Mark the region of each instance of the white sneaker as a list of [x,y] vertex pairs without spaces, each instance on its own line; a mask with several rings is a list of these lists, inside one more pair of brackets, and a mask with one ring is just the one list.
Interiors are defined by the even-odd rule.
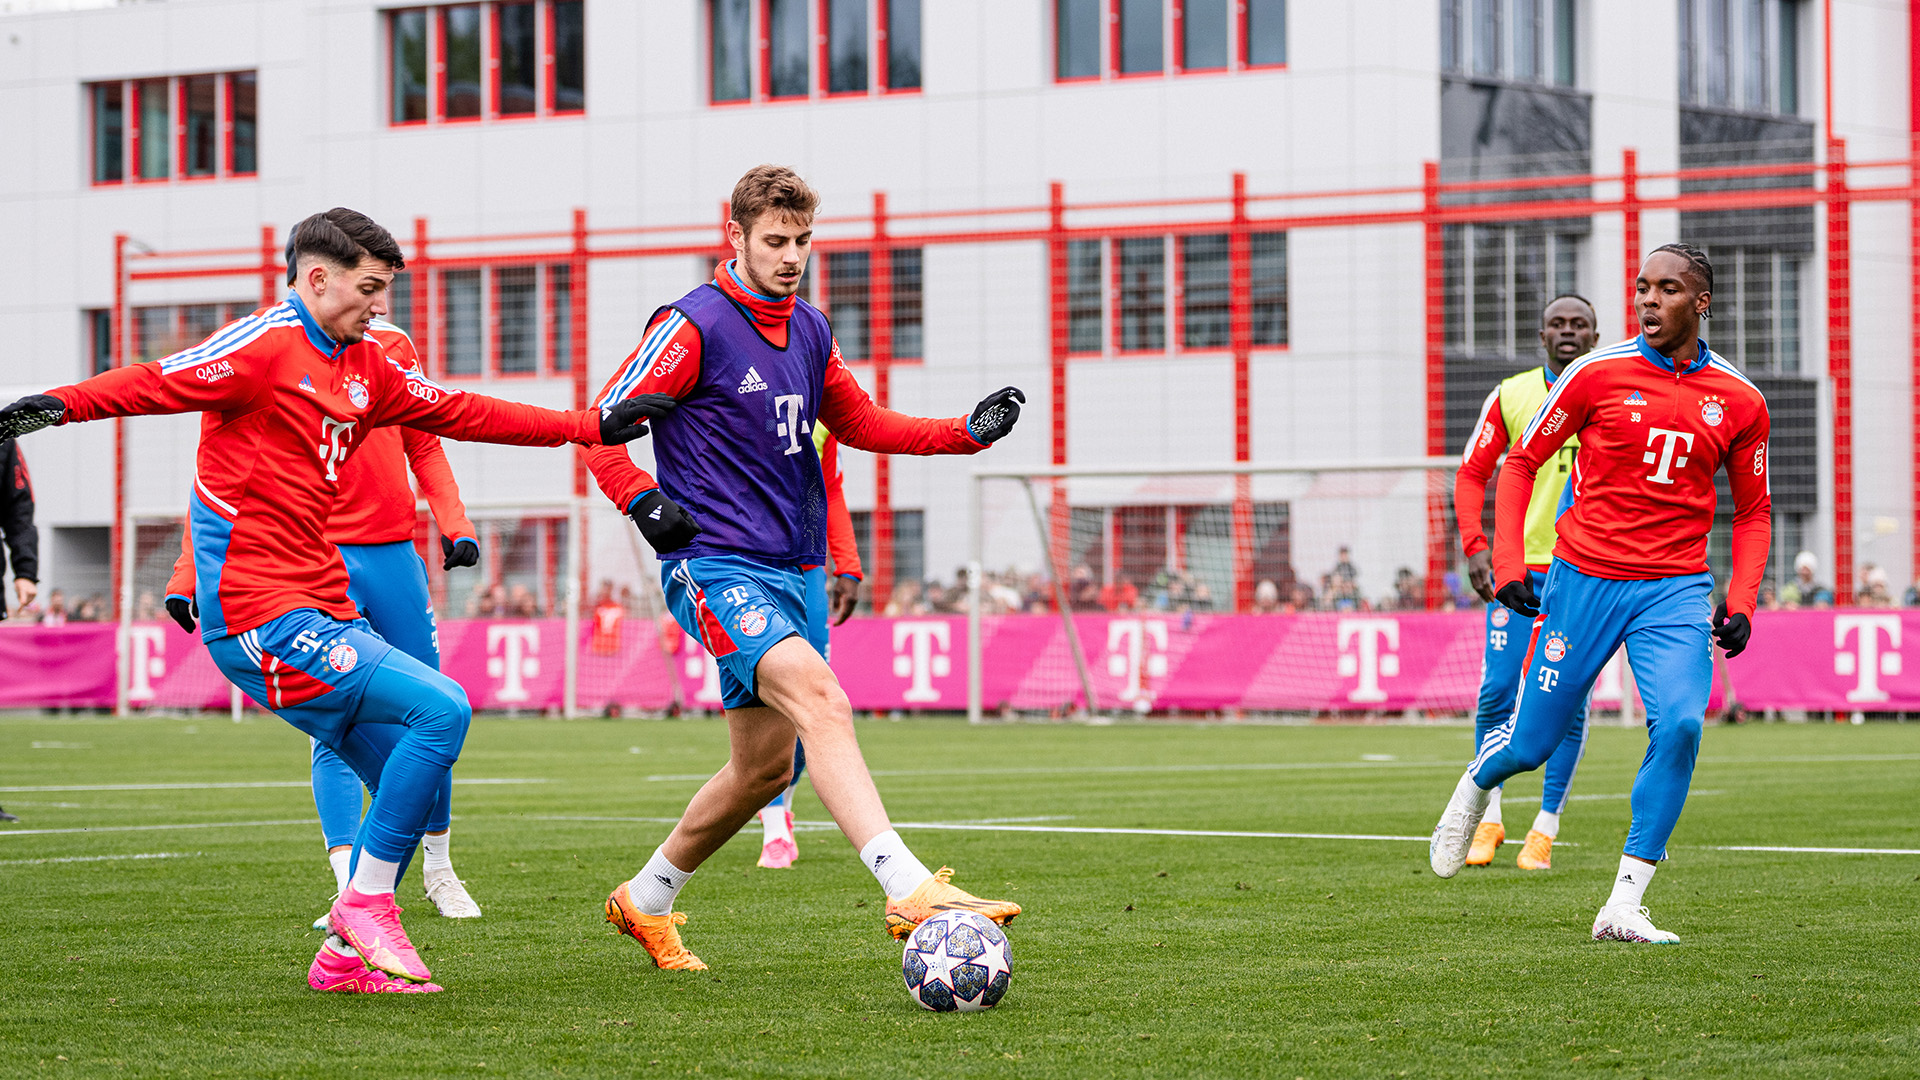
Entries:
[[1449,801],[1430,838],[1430,866],[1434,873],[1443,878],[1454,877],[1465,864],[1476,831],[1486,810],[1486,803],[1483,799],[1477,807],[1471,793],[1477,789],[1463,777]]
[[1647,907],[1635,907],[1625,904],[1614,904],[1602,908],[1597,915],[1592,930],[1593,940],[1659,944],[1677,944],[1680,940],[1676,934],[1658,929],[1652,924]]
[[330,902],[328,910],[310,924],[312,929],[327,933],[331,933],[330,919],[332,902],[338,900],[340,893],[336,893]]
[[428,871],[423,874],[426,898],[432,902],[441,916],[452,918],[480,918],[483,912],[464,887],[463,883],[451,869]]

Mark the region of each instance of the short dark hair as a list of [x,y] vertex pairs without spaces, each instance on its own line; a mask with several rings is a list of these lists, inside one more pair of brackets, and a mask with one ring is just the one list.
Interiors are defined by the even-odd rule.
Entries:
[[[1665,252],[1679,255],[1688,262],[1690,270],[1704,281],[1707,293],[1711,294],[1714,286],[1714,271],[1708,256],[1700,249],[1681,241],[1658,246],[1651,254]],[[1711,318],[1711,303],[1708,308],[1702,315],[1703,318]]]
[[750,231],[753,222],[768,211],[779,210],[797,217],[810,219],[818,208],[819,196],[792,168],[764,163],[752,169],[741,178],[732,193],[730,201],[730,215],[743,231]]
[[1564,292],[1558,294],[1549,300],[1542,310],[1542,318],[1544,322],[1546,311],[1559,301],[1565,299],[1576,301],[1586,307],[1597,328],[1598,324],[1597,311],[1591,301],[1579,294],[1571,292]]
[[390,232],[363,214],[344,207],[334,208],[305,218],[295,226],[289,235],[286,251],[287,279],[289,286],[295,283],[299,256],[309,255],[319,258],[338,268],[353,268],[364,258],[371,256],[386,263],[395,271],[403,270],[405,263],[400,246]]

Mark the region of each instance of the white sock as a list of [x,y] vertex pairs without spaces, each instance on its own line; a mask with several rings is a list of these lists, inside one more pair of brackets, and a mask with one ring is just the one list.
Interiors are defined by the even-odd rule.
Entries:
[[629,887],[630,894],[642,913],[657,916],[670,915],[675,899],[692,875],[694,871],[681,871],[664,856],[663,849],[657,849],[643,869],[630,880]]
[[1482,819],[1483,823],[1489,823],[1498,825],[1503,824],[1501,816],[1501,793],[1503,789],[1498,787],[1493,790],[1484,815]]
[[351,847],[344,847],[328,852],[328,859],[336,879],[336,893],[344,892],[348,882],[351,853]]
[[1541,810],[1537,814],[1532,827],[1533,831],[1539,832],[1551,838],[1557,838],[1557,833],[1560,822],[1560,814]]
[[934,875],[915,857],[895,830],[889,829],[871,840],[860,852],[860,859],[874,875],[889,899],[904,899]]
[[437,870],[452,871],[450,857],[450,830],[439,835],[427,834],[422,836],[423,872],[432,872]]
[[1464,799],[1469,806],[1484,810],[1489,806],[1494,795],[1499,789],[1484,789],[1479,787],[1475,781],[1473,772],[1470,768],[1463,775],[1457,784],[1453,799]]
[[1620,862],[1619,871],[1606,906],[1624,905],[1634,908],[1642,906],[1644,894],[1655,873],[1656,866],[1632,857],[1623,855]]
[[351,881],[352,888],[358,892],[369,895],[390,894],[395,892],[400,867],[398,863],[373,857],[363,849],[354,870]]
[[793,840],[793,834],[788,825],[786,806],[776,804],[764,808],[758,813],[764,830],[763,844],[778,840]]

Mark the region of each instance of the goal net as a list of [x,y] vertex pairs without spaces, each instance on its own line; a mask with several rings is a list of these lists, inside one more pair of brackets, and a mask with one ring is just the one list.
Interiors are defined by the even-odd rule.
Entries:
[[[1452,504],[1454,458],[1413,458],[1387,461],[1205,467],[1081,467],[977,473],[973,480],[974,530],[967,583],[953,590],[956,611],[967,615],[969,717],[1104,714],[1456,717],[1474,712],[1486,628],[1485,609],[1466,579]],[[1613,669],[1596,690],[1602,706],[1621,697],[1619,672]],[[1515,647],[1525,648],[1526,620],[1515,617],[1510,630]]]

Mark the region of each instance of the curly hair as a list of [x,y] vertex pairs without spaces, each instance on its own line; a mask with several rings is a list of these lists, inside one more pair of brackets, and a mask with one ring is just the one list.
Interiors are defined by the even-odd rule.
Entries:
[[[1678,255],[1688,262],[1690,270],[1704,281],[1705,290],[1709,295],[1713,292],[1714,274],[1712,264],[1703,250],[1682,242],[1675,242],[1659,246],[1650,254],[1666,252]],[[1708,309],[1702,313],[1702,318],[1710,318],[1712,313],[1710,302]]]

